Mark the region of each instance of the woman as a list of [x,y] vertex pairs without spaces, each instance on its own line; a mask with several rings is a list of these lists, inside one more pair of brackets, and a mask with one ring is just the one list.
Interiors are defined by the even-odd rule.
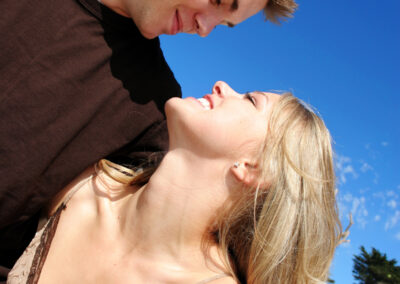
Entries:
[[290,94],[281,95],[257,92],[240,95],[223,82],[216,82],[212,93],[199,100],[192,98],[169,100],[165,106],[170,138],[170,148],[157,169],[133,170],[103,160],[95,167],[87,170],[67,187],[50,205],[48,214],[53,216],[36,239],[41,245],[35,249],[35,239],[9,275],[9,283],[17,283],[25,267],[30,266],[28,254],[35,255],[28,281],[44,283],[192,283],[320,283],[327,279],[330,263],[341,234],[341,228],[336,208],[330,135],[321,119]]

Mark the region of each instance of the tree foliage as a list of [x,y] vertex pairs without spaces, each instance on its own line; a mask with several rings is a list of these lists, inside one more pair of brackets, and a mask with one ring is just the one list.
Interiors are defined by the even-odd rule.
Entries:
[[396,265],[397,261],[394,259],[388,261],[386,254],[383,254],[373,247],[371,253],[368,253],[362,245],[360,255],[354,255],[353,262],[354,262],[353,271],[353,275],[359,283],[366,284],[391,284],[400,283],[400,267]]

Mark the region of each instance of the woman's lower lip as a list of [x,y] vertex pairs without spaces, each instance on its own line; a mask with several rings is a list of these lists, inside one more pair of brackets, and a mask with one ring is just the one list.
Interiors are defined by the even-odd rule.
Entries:
[[196,101],[197,104],[200,105],[203,109],[204,107],[199,100],[193,97],[186,97],[189,99]]

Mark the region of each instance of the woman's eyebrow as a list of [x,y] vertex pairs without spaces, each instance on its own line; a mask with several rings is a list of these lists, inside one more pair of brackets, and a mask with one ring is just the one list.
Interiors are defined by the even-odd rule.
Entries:
[[260,91],[255,91],[251,92],[251,93],[263,95],[264,96],[268,99],[268,95],[264,92]]
[[260,91],[254,91],[250,93],[262,95],[265,97],[267,105],[269,103],[269,99],[268,95],[264,92]]
[[254,91],[250,93],[262,94],[260,95],[266,95],[265,92],[259,91]]

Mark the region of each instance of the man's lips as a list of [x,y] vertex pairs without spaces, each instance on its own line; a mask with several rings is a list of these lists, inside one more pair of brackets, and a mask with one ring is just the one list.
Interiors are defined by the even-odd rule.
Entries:
[[171,34],[174,35],[182,31],[182,22],[180,17],[179,14],[178,10],[176,10],[175,15],[173,20],[173,24],[171,30]]
[[178,22],[178,32],[183,32],[183,23],[178,10],[176,11],[176,15]]

